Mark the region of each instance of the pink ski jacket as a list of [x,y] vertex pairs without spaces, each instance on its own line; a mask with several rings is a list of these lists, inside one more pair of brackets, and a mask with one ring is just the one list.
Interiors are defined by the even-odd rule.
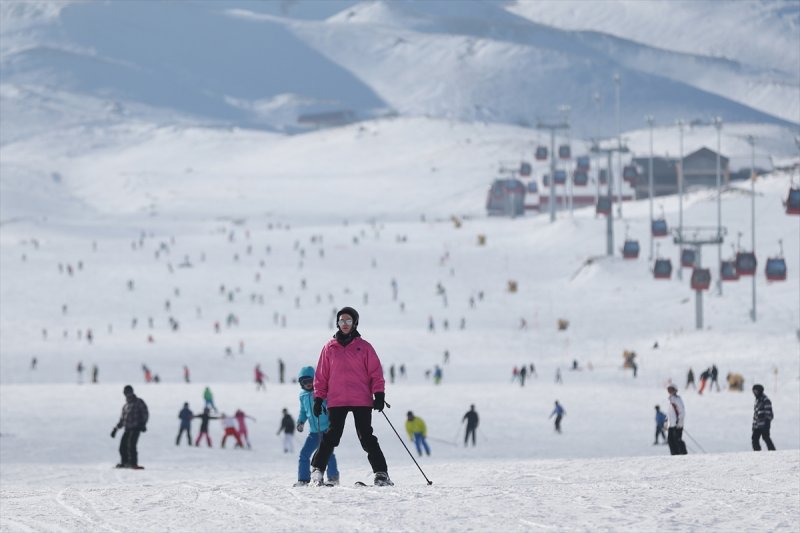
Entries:
[[327,400],[328,407],[360,407],[373,405],[373,393],[384,391],[385,383],[381,363],[373,347],[359,336],[345,347],[332,338],[322,349],[316,368],[314,380],[314,396]]

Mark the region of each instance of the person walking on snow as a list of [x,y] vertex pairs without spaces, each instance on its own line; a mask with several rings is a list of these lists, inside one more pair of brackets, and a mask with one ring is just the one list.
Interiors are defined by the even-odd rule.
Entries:
[[251,445],[249,440],[248,431],[245,419],[249,418],[255,422],[257,420],[253,417],[245,414],[241,409],[237,409],[234,416],[238,424],[238,431],[239,435],[244,441],[248,449],[251,449]]
[[661,436],[663,444],[667,443],[667,436],[664,429],[665,425],[667,421],[667,416],[660,410],[660,406],[656,404],[655,409],[655,420],[656,424],[655,433],[654,445],[658,444],[659,435]]
[[191,410],[190,410],[188,402],[185,402],[178,416],[180,420],[180,427],[179,432],[176,438],[176,446],[179,445],[180,439],[184,432],[186,432],[187,442],[188,446],[192,446],[191,427],[191,422],[194,416]]
[[283,415],[279,429],[276,435],[280,435],[282,431],[284,434],[283,445],[284,453],[293,452],[293,436],[295,429],[295,422],[285,407],[282,411]]
[[428,456],[430,456],[430,449],[426,439],[427,429],[424,420],[414,415],[412,411],[408,411],[405,426],[407,432],[410,440],[414,442],[419,456],[421,457],[423,449]]
[[718,381],[718,370],[717,365],[713,364],[710,371],[710,375],[711,381],[709,385],[709,390],[710,392],[715,384],[718,392],[720,391],[720,387]]
[[467,447],[470,436],[472,437],[472,442],[473,448],[476,444],[476,432],[479,422],[479,418],[478,414],[475,410],[475,405],[471,403],[470,409],[462,418],[462,423],[466,420],[467,423],[466,428],[464,442],[464,446]]
[[[309,433],[300,451],[298,465],[298,481],[293,485],[297,487],[308,485],[311,479],[310,472],[310,461],[312,453],[318,448],[322,435],[330,425],[325,403],[323,401],[323,411],[319,417],[313,415],[313,385],[315,372],[313,367],[307,366],[301,369],[298,376],[298,382],[302,390],[299,395],[300,408],[296,428],[299,433],[303,433],[305,422],[309,421]],[[339,485],[339,473],[335,453],[332,453],[328,461],[327,475],[328,479],[327,485]]]
[[330,426],[323,436],[320,446],[312,459],[311,484],[322,485],[323,474],[335,447],[339,445],[347,414],[352,412],[359,441],[368,458],[374,474],[374,484],[378,486],[394,485],[389,477],[386,461],[372,427],[372,409],[382,412],[385,406],[385,383],[380,359],[371,344],[362,339],[358,331],[359,313],[351,307],[343,307],[337,314],[337,331],[332,340],[325,344],[319,357],[314,380],[314,396],[313,415],[318,416],[322,415],[323,403],[326,399]]
[[263,372],[260,367],[260,364],[257,364],[254,370],[255,378],[256,386],[257,384],[256,390],[266,390],[264,383],[264,378],[265,376]]
[[205,436],[208,447],[213,447],[208,431],[209,421],[213,419],[218,419],[218,417],[214,417],[210,415],[210,411],[208,407],[205,407],[201,415],[195,415],[194,418],[201,418],[201,424],[200,431],[197,438],[195,442],[195,446],[199,447],[202,437]]
[[142,469],[138,463],[138,456],[137,445],[140,434],[146,431],[146,426],[149,416],[148,408],[144,401],[136,396],[131,385],[126,385],[123,390],[126,400],[121,413],[121,417],[111,433],[111,437],[115,438],[117,431],[124,427],[124,432],[119,446],[120,462],[116,467],[121,468]]
[[695,377],[694,373],[692,368],[690,366],[690,368],[687,375],[687,380],[686,387],[687,391],[690,386],[696,390]]
[[555,431],[561,434],[561,421],[566,412],[559,402],[556,399],[554,409],[549,418],[555,417]]
[[702,395],[702,394],[711,375],[711,370],[709,367],[700,374],[700,385],[698,390],[698,394]]
[[751,388],[755,397],[754,411],[752,427],[752,446],[754,451],[761,451],[760,439],[763,438],[768,450],[773,451],[776,449],[770,437],[770,430],[771,422],[774,418],[771,401],[764,393],[764,388],[761,384],[756,384]]
[[234,417],[228,417],[225,413],[221,413],[220,418],[224,431],[224,432],[221,444],[221,448],[225,449],[225,443],[228,437],[231,436],[235,439],[236,443],[235,448],[242,448],[243,446],[242,442],[236,427],[236,423]]
[[667,414],[668,418],[668,442],[671,455],[687,455],[686,445],[682,439],[686,411],[683,402],[677,393],[677,388],[673,385],[669,385],[667,389],[669,396],[668,400],[670,404]]

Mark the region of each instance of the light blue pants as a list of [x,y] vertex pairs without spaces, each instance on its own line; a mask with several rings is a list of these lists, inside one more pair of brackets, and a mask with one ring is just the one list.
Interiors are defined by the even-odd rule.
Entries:
[[[298,468],[298,481],[310,481],[310,460],[312,455],[318,447],[320,441],[321,433],[317,432],[309,432],[305,442],[300,452]],[[327,475],[328,479],[334,478],[338,478],[339,474],[335,454],[332,454],[328,460],[327,471]]]
[[426,454],[430,456],[430,449],[427,443],[425,438],[422,433],[414,433],[414,442],[416,446],[417,451],[420,456],[422,455],[422,449],[424,448]]

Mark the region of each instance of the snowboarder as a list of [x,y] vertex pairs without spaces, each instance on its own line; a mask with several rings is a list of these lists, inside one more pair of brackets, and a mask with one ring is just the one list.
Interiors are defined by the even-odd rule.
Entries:
[[752,446],[754,451],[761,451],[760,440],[762,437],[768,450],[773,451],[776,449],[770,437],[770,430],[771,422],[774,418],[771,401],[764,393],[764,387],[759,384],[754,384],[752,390],[755,397],[754,411],[752,427]]
[[660,406],[656,404],[655,409],[655,420],[656,424],[654,445],[658,445],[659,434],[662,439],[662,444],[667,444],[667,436],[664,429],[665,425],[667,421],[667,416],[660,410]]
[[407,432],[410,440],[414,442],[419,456],[421,457],[423,448],[427,456],[430,456],[430,449],[426,440],[427,429],[424,420],[414,415],[412,411],[407,411],[407,420],[405,426]]
[[225,413],[221,413],[220,418],[224,431],[224,432],[221,444],[221,448],[225,449],[225,443],[228,437],[231,436],[236,440],[236,448],[242,448],[243,446],[239,433],[236,427],[236,420],[232,417],[228,417]]
[[385,384],[381,363],[372,345],[362,339],[358,331],[359,313],[351,307],[343,307],[337,314],[337,331],[333,339],[323,347],[317,366],[314,382],[314,396],[313,415],[321,416],[323,401],[328,400],[329,430],[323,434],[320,446],[312,459],[311,484],[320,485],[331,454],[340,441],[348,412],[352,412],[360,444],[366,452],[374,474],[374,484],[378,486],[394,485],[389,477],[385,458],[372,428],[372,409],[382,412],[385,406]]
[[682,400],[677,393],[677,388],[673,385],[669,385],[667,389],[669,396],[668,400],[670,404],[667,415],[668,417],[668,442],[671,455],[687,455],[686,445],[682,439],[686,411]]
[[208,407],[205,407],[201,415],[194,415],[194,418],[201,418],[201,424],[200,431],[196,440],[195,441],[195,446],[199,447],[202,437],[205,436],[208,447],[213,447],[212,442],[208,433],[209,420],[218,419],[218,417],[214,417],[210,415],[210,411]]
[[140,434],[146,431],[146,425],[149,417],[148,408],[144,401],[136,396],[131,385],[126,385],[123,390],[126,400],[121,413],[121,417],[111,433],[111,437],[115,438],[117,431],[124,427],[124,431],[119,447],[120,461],[115,467],[120,468],[143,469],[138,463],[137,445]]
[[248,434],[248,430],[245,419],[249,418],[255,422],[257,422],[255,418],[244,413],[241,409],[237,409],[233,417],[237,420],[238,426],[238,433],[243,439],[248,449],[251,449],[251,445]]
[[284,453],[288,453],[293,451],[293,436],[295,429],[295,424],[294,420],[285,407],[282,411],[283,415],[280,426],[276,434],[278,436],[282,432],[284,433],[283,446]]
[[471,403],[470,409],[462,418],[462,423],[466,420],[467,423],[466,428],[464,442],[464,446],[467,447],[470,436],[472,437],[472,445],[476,446],[476,432],[479,422],[479,418],[478,414],[475,410],[475,405]]
[[555,423],[554,427],[556,432],[561,433],[561,421],[566,412],[556,399],[554,409],[549,418],[555,417]]
[[180,420],[180,425],[179,432],[176,438],[176,446],[179,445],[180,439],[184,432],[186,432],[187,441],[187,445],[192,446],[191,427],[191,422],[194,417],[194,413],[190,410],[188,402],[185,402],[178,416]]
[[[302,390],[299,395],[300,408],[296,428],[299,433],[303,433],[305,421],[309,421],[309,432],[299,454],[298,471],[298,480],[293,486],[303,486],[308,485],[311,479],[310,474],[310,461],[312,453],[318,448],[322,435],[330,425],[324,401],[323,404],[323,411],[319,417],[313,415],[313,397],[314,367],[306,366],[301,369],[298,375],[298,382]],[[339,485],[339,472],[335,454],[332,453],[328,461],[327,475],[328,479],[327,485]]]
[[205,402],[205,407],[208,408],[210,407],[216,414],[217,409],[214,403],[213,396],[212,391],[211,393],[210,387],[206,386],[203,393],[203,397]]

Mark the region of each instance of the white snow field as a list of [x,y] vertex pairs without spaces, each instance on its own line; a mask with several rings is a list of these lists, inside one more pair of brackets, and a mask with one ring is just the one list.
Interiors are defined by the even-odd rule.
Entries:
[[[561,212],[553,225],[546,214],[512,219],[484,217],[484,195],[498,161],[530,156],[531,133],[521,128],[397,118],[291,137],[242,131],[136,125],[90,129],[4,145],[0,240],[0,523],[3,531],[368,531],[474,530],[727,531],[796,531],[800,513],[800,350],[795,332],[800,324],[800,221],[782,211],[792,175],[778,171],[756,180],[757,323],[750,320],[751,280],[725,284],[722,296],[705,293],[705,329],[696,331],[690,278],[654,281],[647,258],[648,202],[626,203],[616,230],[615,258],[605,258],[605,221],[589,209]],[[370,480],[369,466],[349,424],[338,453],[343,485],[332,489],[295,488],[297,453],[284,454],[276,433],[282,407],[297,415],[297,384],[277,384],[277,359],[286,361],[288,378],[315,359],[332,332],[330,313],[345,304],[360,310],[362,335],[375,346],[385,366],[406,364],[409,377],[387,384],[388,417],[405,440],[404,415],[410,409],[427,421],[432,456],[419,458],[430,487],[381,414],[372,419],[396,487],[355,489],[354,480]],[[212,421],[213,449],[175,446],[178,410],[186,400],[197,413],[206,384],[224,413],[240,408],[258,420],[250,425],[253,450],[219,449],[222,429]],[[653,446],[654,405],[665,407],[669,379],[683,387],[689,366],[698,374],[714,362],[720,368],[722,391],[685,391],[689,457],[670,457],[665,445]],[[139,443],[142,471],[115,471],[118,441],[108,436],[119,415],[127,382],[150,406],[151,420]],[[773,402],[775,454],[750,452],[751,389],[762,382]],[[731,243],[740,230],[750,243],[750,183],[736,183],[722,195],[723,221]],[[739,146],[737,130],[755,129],[776,159],[792,160],[791,139],[784,130],[730,125],[723,145],[734,161],[747,161],[748,145]],[[714,224],[717,198],[708,190],[684,197],[684,224],[696,226]],[[781,238],[790,279],[767,284],[762,271],[765,258],[776,253]],[[473,402],[481,416],[477,447],[462,447],[461,417]],[[625,232],[643,244],[640,259],[626,262],[618,253]],[[538,374],[523,387],[510,381],[512,367],[533,362]],[[558,435],[548,417],[557,398],[568,411]],[[658,198],[670,226],[677,225],[677,198]],[[259,362],[269,375],[267,391],[256,392],[251,375]],[[673,150],[675,131],[663,130],[656,137],[659,154]],[[745,392],[727,391],[725,376],[732,371],[745,376]],[[638,352],[638,377],[621,367],[625,349]],[[689,142],[714,146],[714,132],[696,129]],[[678,261],[678,247],[662,238],[658,253]],[[142,363],[161,376],[161,384],[143,383]],[[438,363],[445,377],[437,387],[424,375]],[[704,264],[714,265],[717,250],[704,251]],[[182,383],[183,364],[191,369],[192,383]],[[84,383],[78,385],[77,362],[85,364]],[[230,312],[238,316],[239,326],[225,326]],[[557,331],[559,317],[571,321],[568,330]],[[100,384],[87,383],[96,363]],[[391,279],[398,281],[398,300],[392,298]],[[177,332],[168,328],[170,316],[181,324]],[[565,383],[553,383],[558,368]],[[574,358],[583,370],[570,371]]]

